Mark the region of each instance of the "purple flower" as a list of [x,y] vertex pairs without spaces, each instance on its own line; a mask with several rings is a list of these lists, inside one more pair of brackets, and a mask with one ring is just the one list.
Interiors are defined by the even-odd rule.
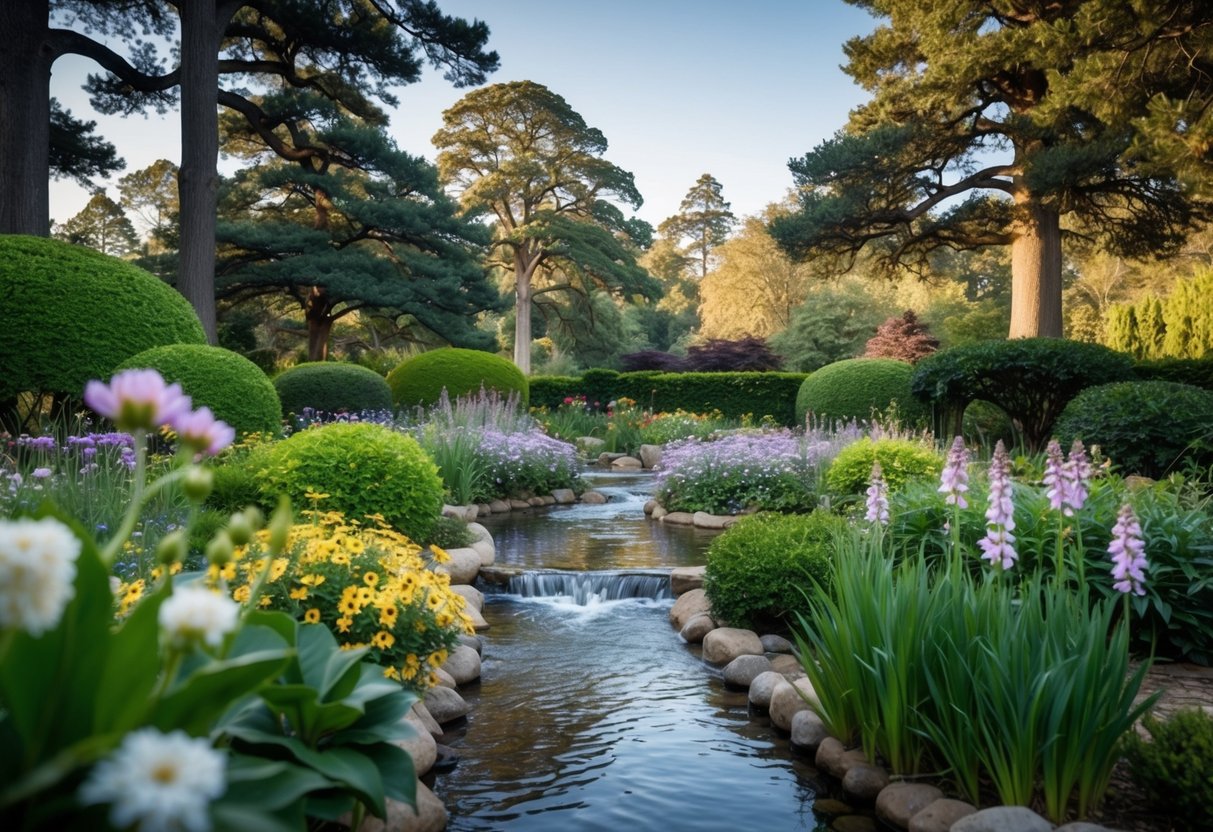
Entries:
[[887,485],[883,479],[882,470],[878,460],[873,463],[869,488],[867,490],[867,510],[865,518],[868,522],[887,525],[889,521],[889,506],[887,494]]
[[113,377],[109,385],[96,380],[89,381],[84,391],[84,401],[91,409],[113,421],[123,430],[150,429],[172,424],[175,418],[189,410],[190,398],[184,395],[179,384],[167,385],[161,375],[154,369],[122,371]]
[[983,557],[993,566],[1006,570],[1013,567],[1019,557],[1013,545],[1015,538],[1011,532],[1015,527],[1013,515],[1014,508],[1010,470],[1010,459],[1001,440],[998,440],[992,460],[989,473],[989,506],[985,514],[987,521],[987,534],[977,543],[983,552]]
[[1067,476],[1065,471],[1061,447],[1056,439],[1051,439],[1046,448],[1047,458],[1043,482],[1047,487],[1047,495],[1050,501],[1051,509],[1063,511],[1067,516],[1072,514],[1067,502],[1068,483]]
[[180,414],[174,420],[172,425],[182,443],[197,453],[214,456],[231,444],[235,437],[235,430],[222,421],[215,419],[210,409],[204,406],[195,411]]
[[38,467],[31,472],[31,476],[35,479],[44,479],[50,477],[52,474],[52,470],[48,467]]
[[1092,472],[1091,466],[1081,441],[1075,438],[1063,468],[1066,486],[1066,493],[1065,500],[1068,506],[1066,510],[1067,517],[1075,511],[1081,510],[1089,494],[1088,487]]
[[968,453],[961,436],[956,436],[949,452],[947,461],[941,476],[941,484],[938,491],[947,495],[945,503],[949,505],[955,505],[961,509],[966,509],[968,505],[963,494],[968,491],[968,475],[967,471]]
[[1108,547],[1108,552],[1113,562],[1112,576],[1115,580],[1113,588],[1122,593],[1131,593],[1141,596],[1145,595],[1145,571],[1149,565],[1145,555],[1145,545],[1140,525],[1130,505],[1124,503],[1119,512],[1117,521],[1112,530],[1112,539]]

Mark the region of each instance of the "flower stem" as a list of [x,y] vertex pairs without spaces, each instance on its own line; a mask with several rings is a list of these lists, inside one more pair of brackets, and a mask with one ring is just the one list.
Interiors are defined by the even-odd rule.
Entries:
[[134,473],[134,481],[130,503],[117,531],[101,552],[102,562],[107,568],[111,567],[123,545],[129,538],[136,525],[143,506],[146,475],[146,429],[139,428],[133,431],[133,439],[136,463]]

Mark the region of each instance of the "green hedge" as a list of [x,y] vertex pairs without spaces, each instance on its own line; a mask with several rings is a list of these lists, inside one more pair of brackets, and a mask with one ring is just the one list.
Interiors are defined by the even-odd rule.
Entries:
[[1187,359],[1173,358],[1139,362],[1134,367],[1134,371],[1139,378],[1146,381],[1164,381],[1190,385],[1213,391],[1213,359]]
[[908,425],[926,417],[925,411],[910,393],[910,380],[914,371],[911,365],[894,359],[872,358],[858,358],[839,361],[816,370],[802,383],[796,399],[796,415],[798,424],[803,421],[808,413],[830,422],[869,421],[875,412],[883,413],[896,406],[898,418]]
[[11,235],[0,238],[0,402],[27,391],[58,392],[79,398],[88,379],[108,380],[116,367],[128,358],[151,347],[176,343],[206,344],[204,331],[189,303],[178,293],[153,275],[130,264],[88,249],[45,238]]
[[475,395],[482,387],[500,392],[504,396],[517,392],[524,407],[528,401],[528,380],[511,361],[491,353],[475,350],[456,348],[442,348],[423,353],[402,363],[388,374],[387,379],[395,404],[402,407],[427,406],[437,403],[444,388],[452,400],[467,395]]
[[720,411],[726,417],[737,418],[749,414],[757,417],[770,416],[783,425],[796,426],[795,404],[797,392],[807,375],[799,373],[755,372],[667,373],[648,371],[622,373],[606,370],[590,370],[582,378],[533,376],[530,381],[532,406],[554,409],[568,396],[584,395],[591,405],[598,401],[603,408],[610,401],[623,397],[634,399],[641,408],[670,412],[680,408],[694,412]]
[[360,365],[331,362],[316,362],[297,365],[285,371],[272,380],[285,412],[299,414],[306,408],[326,413],[390,410],[392,406],[392,392],[385,379],[373,371]]

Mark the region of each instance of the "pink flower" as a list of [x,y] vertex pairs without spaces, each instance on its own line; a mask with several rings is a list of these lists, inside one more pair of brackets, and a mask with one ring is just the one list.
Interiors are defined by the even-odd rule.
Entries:
[[947,461],[941,476],[941,484],[938,491],[947,495],[945,503],[963,509],[969,507],[963,493],[968,491],[968,475],[967,471],[968,453],[961,436],[956,436],[949,452]]
[[112,378],[109,386],[97,380],[88,381],[84,393],[84,401],[91,409],[115,422],[121,430],[152,429],[172,424],[175,418],[189,410],[191,401],[183,392],[179,384],[168,385],[157,371],[149,369],[122,371]]
[[1088,487],[1092,472],[1091,466],[1082,443],[1079,439],[1075,439],[1063,467],[1066,486],[1065,502],[1068,504],[1067,515],[1082,508],[1089,494]]
[[1061,448],[1057,440],[1053,438],[1048,444],[1046,451],[1047,456],[1045,472],[1043,482],[1047,487],[1047,495],[1050,501],[1050,506],[1055,510],[1061,510],[1068,516],[1072,513],[1067,504],[1068,481],[1064,466]]
[[210,409],[204,406],[195,411],[182,414],[176,417],[173,423],[173,428],[177,433],[181,442],[198,453],[214,456],[231,444],[235,437],[235,430],[222,421],[215,419]]
[[1130,505],[1124,503],[1119,512],[1117,521],[1112,530],[1112,539],[1108,547],[1108,551],[1113,563],[1112,575],[1115,580],[1112,588],[1126,594],[1131,593],[1141,596],[1145,595],[1145,571],[1149,565],[1145,555],[1145,543],[1140,525]]
[[990,503],[985,515],[987,519],[987,535],[977,542],[983,553],[983,557],[995,566],[1005,570],[1012,568],[1019,557],[1013,546],[1015,538],[1011,532],[1015,527],[1013,515],[1014,508],[1010,470],[1010,459],[1001,440],[996,445],[989,472],[989,497]]
[[883,479],[881,467],[879,461],[874,461],[869,488],[867,490],[867,512],[864,518],[869,522],[887,525],[889,521],[889,505],[887,495],[887,485]]

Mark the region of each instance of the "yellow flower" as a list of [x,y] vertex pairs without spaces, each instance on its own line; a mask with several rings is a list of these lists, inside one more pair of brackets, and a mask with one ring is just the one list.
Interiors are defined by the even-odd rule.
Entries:
[[352,625],[352,619],[344,616],[337,619],[335,623],[340,633],[348,633]]
[[425,604],[431,610],[437,610],[442,605],[443,600],[438,593],[431,591],[427,593]]
[[141,598],[145,589],[145,583],[143,579],[138,579],[126,586],[122,602],[125,605],[133,604]]
[[392,647],[396,640],[394,635],[387,631],[381,630],[374,635],[371,642],[373,646],[382,649],[388,649]]
[[400,681],[400,671],[393,667],[385,667],[383,672],[385,677],[393,680]]
[[357,537],[347,539],[345,548],[352,554],[361,554],[365,549],[365,543]]
[[450,556],[448,552],[442,548],[436,545],[431,545],[430,548],[433,554],[434,561],[440,564],[450,562]]
[[344,552],[336,552],[330,556],[330,561],[336,565],[348,565],[350,562],[350,556]]
[[374,572],[366,572],[363,577],[363,581],[368,587],[372,587],[376,586],[379,580],[379,576]]
[[304,586],[317,587],[325,582],[325,576],[313,573],[302,576],[299,580],[299,583],[303,584]]
[[374,598],[374,591],[368,587],[362,587],[357,590],[356,595],[356,599],[360,608],[369,604]]
[[275,559],[271,566],[269,577],[270,582],[278,580],[285,572],[290,563],[289,558],[281,557]]
[[305,586],[289,590],[289,597],[293,600],[307,600],[309,592],[308,588]]
[[321,619],[320,609],[316,608],[312,608],[305,611],[304,622],[313,624],[320,623]]
[[224,565],[219,571],[219,577],[226,581],[230,582],[235,580],[237,576],[237,568],[236,563],[233,561]]
[[394,606],[387,606],[382,609],[380,613],[379,622],[382,626],[389,627],[394,627],[396,623],[398,615],[398,609]]
[[338,610],[348,617],[358,613],[360,609],[358,602],[352,598],[343,598],[338,604]]
[[319,493],[314,490],[310,489],[304,495],[306,499],[317,501],[329,498],[332,495],[325,493]]
[[260,607],[268,607],[272,604],[272,599],[268,596],[261,596],[258,603]]
[[450,612],[446,610],[443,610],[436,615],[435,620],[437,625],[444,628],[450,625],[454,620],[454,615]]
[[246,603],[250,597],[250,586],[244,585],[233,591],[232,596],[235,601],[242,603]]
[[430,654],[426,662],[432,667],[439,667],[444,664],[448,657],[448,652],[444,649],[440,649]]

